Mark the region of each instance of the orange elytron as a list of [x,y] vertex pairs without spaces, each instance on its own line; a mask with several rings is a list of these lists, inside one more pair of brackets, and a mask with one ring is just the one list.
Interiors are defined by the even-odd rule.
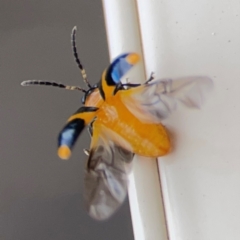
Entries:
[[127,193],[127,188],[128,176],[131,166],[131,162],[134,154],[152,157],[158,157],[167,154],[171,148],[169,137],[161,121],[180,105],[192,108],[199,108],[203,100],[203,96],[212,86],[212,81],[206,77],[191,77],[174,80],[168,79],[154,80],[152,76],[143,84],[120,83],[122,78],[140,59],[139,55],[135,53],[128,53],[118,56],[103,73],[100,82],[92,87],[88,81],[86,73],[78,57],[75,41],[76,31],[76,27],[74,27],[72,33],[72,45],[75,59],[81,71],[83,78],[89,89],[85,90],[79,87],[73,86],[67,86],[59,83],[33,80],[23,82],[22,86],[35,85],[49,85],[72,90],[79,90],[85,93],[82,101],[83,105],[68,119],[67,123],[60,133],[58,139],[58,154],[61,159],[69,159],[73,147],[82,130],[88,125],[91,138],[91,143],[90,150],[84,150],[88,157],[85,174],[85,197],[89,214],[95,219],[102,220],[111,216],[119,207],[123,202]]

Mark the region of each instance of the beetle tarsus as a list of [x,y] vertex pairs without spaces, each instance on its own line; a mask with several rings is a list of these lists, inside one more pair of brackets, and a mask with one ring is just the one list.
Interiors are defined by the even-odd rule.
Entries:
[[154,80],[154,75],[153,77],[154,73],[155,72],[151,72],[149,79],[144,83],[147,84],[153,80]]

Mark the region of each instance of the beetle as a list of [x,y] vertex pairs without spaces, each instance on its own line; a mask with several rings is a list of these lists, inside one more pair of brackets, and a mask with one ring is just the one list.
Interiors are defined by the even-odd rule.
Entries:
[[39,85],[48,85],[62,88],[70,90],[78,90],[84,93],[82,100],[83,105],[70,117],[58,137],[58,154],[60,158],[65,159],[69,158],[76,141],[84,128],[88,125],[91,138],[90,150],[84,150],[88,158],[85,171],[85,198],[88,211],[91,217],[98,220],[103,220],[109,218],[120,206],[123,202],[127,194],[128,176],[131,169],[131,164],[134,154],[150,157],[157,157],[165,155],[171,150],[171,143],[167,131],[161,122],[173,111],[177,109],[180,104],[189,108],[199,108],[202,104],[204,99],[204,95],[212,88],[213,84],[210,78],[203,76],[199,76],[180,78],[175,80],[169,79],[165,79],[155,80],[152,73],[148,80],[142,84],[122,83],[121,80],[126,73],[135,65],[139,62],[140,56],[135,53],[128,53],[122,54],[115,59],[103,73],[99,82],[93,86],[89,83],[85,69],[79,59],[76,44],[76,27],[74,27],[71,36],[72,47],[75,60],[81,72],[84,81],[88,87],[88,91],[78,86],[68,86],[60,83],[36,80],[28,80],[21,83],[22,86]]

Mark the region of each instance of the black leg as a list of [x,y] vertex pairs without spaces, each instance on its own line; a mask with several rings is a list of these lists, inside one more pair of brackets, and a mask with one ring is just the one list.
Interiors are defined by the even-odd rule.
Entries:
[[153,80],[154,78],[153,74],[154,76],[154,72],[151,72],[149,79],[144,83],[147,84]]

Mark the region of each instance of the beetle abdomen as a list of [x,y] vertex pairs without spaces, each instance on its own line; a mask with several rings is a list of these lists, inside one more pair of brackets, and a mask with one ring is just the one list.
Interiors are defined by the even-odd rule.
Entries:
[[112,105],[110,101],[104,103],[99,111],[98,110],[96,124],[99,123],[103,125],[120,136],[119,141],[115,136],[112,140],[116,142],[121,146],[126,148],[126,144],[121,144],[121,138],[128,142],[132,149],[126,149],[140,155],[154,157],[162,156],[168,153],[170,149],[170,143],[168,135],[165,129],[162,124],[148,123],[143,123],[132,114],[125,106],[121,101],[114,102]]

